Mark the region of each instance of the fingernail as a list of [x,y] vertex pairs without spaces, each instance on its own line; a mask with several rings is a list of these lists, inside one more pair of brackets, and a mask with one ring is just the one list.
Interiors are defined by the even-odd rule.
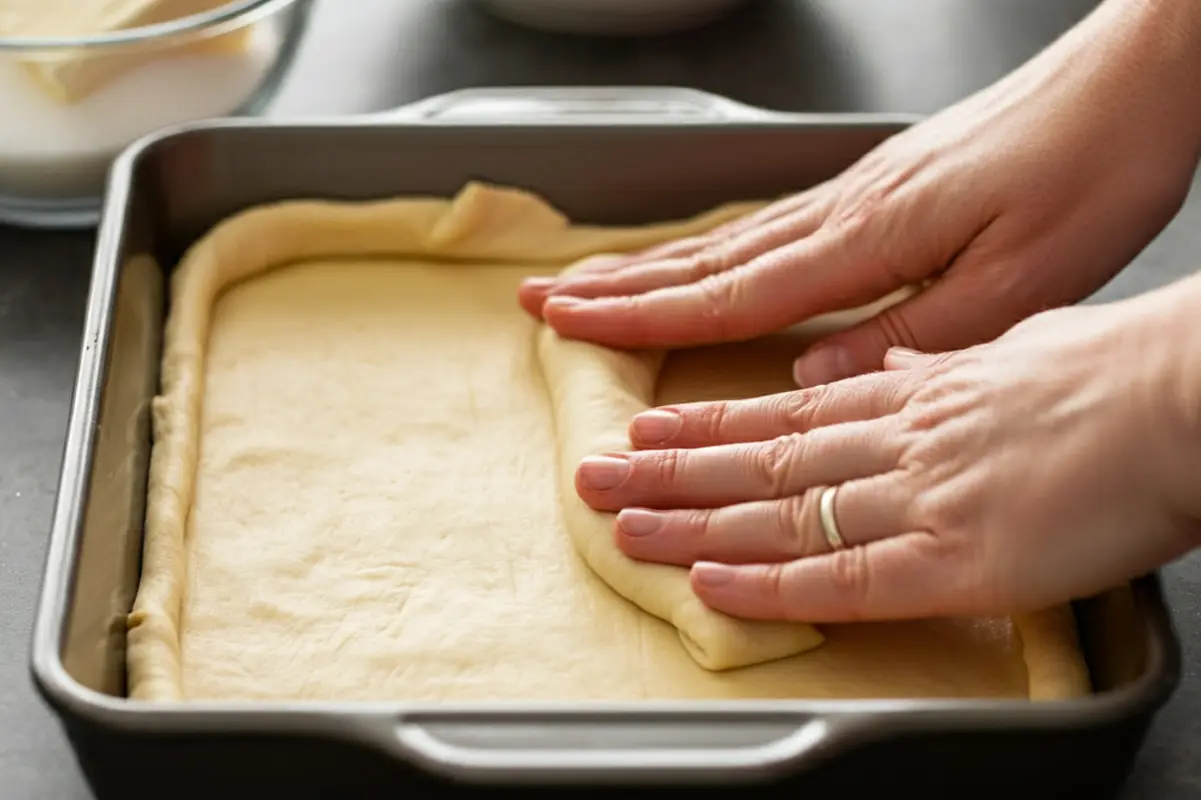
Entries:
[[727,565],[708,562],[696,562],[691,571],[698,584],[706,588],[717,588],[730,584],[735,578],[738,571]]
[[929,355],[913,349],[898,346],[889,348],[885,355],[883,362],[886,367],[899,368],[916,367],[928,361]]
[[641,442],[652,444],[666,442],[677,434],[682,426],[682,418],[677,412],[669,410],[652,409],[635,416],[632,424],[634,437]]
[[579,469],[580,478],[589,488],[599,491],[607,491],[615,488],[624,482],[630,471],[630,465],[628,461],[621,458],[606,456],[590,456],[582,460]]
[[794,366],[794,379],[800,387],[805,388],[833,382],[854,375],[854,366],[850,353],[844,348],[832,345],[815,347],[797,361]]
[[534,288],[539,289],[549,288],[555,284],[556,279],[547,277],[531,277],[523,280],[523,285]]
[[554,295],[547,298],[544,304],[544,310],[553,308],[566,309],[580,306],[584,301],[580,298],[570,296]]
[[641,509],[628,508],[620,511],[617,516],[617,523],[621,530],[628,535],[635,537],[648,536],[658,531],[663,526],[663,516],[652,511]]

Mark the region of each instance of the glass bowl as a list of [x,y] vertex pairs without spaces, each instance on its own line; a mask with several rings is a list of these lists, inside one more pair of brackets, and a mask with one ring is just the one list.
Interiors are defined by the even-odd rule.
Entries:
[[495,15],[512,23],[549,32],[601,36],[641,36],[658,35],[696,28],[713,22],[749,0],[477,0]]
[[0,222],[36,227],[66,228],[90,226],[97,220],[107,171],[112,158],[134,140],[159,128],[204,118],[261,113],[275,95],[294,58],[313,0],[236,0],[175,20],[90,36],[0,38]]

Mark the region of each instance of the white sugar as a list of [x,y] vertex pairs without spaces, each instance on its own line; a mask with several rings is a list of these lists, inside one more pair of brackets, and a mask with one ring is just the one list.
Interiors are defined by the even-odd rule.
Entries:
[[105,172],[113,157],[132,141],[158,128],[202,118],[227,115],[242,106],[254,94],[274,63],[280,37],[270,25],[261,25],[241,51],[166,57],[138,66],[74,104],[62,104],[42,92],[23,67],[6,57],[0,58],[0,193],[34,199],[94,196],[101,191]]

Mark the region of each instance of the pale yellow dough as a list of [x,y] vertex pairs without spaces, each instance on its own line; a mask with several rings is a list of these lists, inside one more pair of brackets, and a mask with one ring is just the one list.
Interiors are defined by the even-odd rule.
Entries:
[[561,339],[519,310],[514,293],[522,276],[553,273],[589,254],[628,251],[711,228],[758,206],[736,204],[681,223],[624,229],[574,226],[539,199],[515,190],[470,185],[455,199],[405,199],[372,203],[290,202],[247,211],[221,224],[191,249],[173,278],[154,434],[142,579],[129,623],[130,696],[149,700],[312,699],[543,700],[808,697],[1073,697],[1090,691],[1070,612],[1065,606],[1025,617],[827,626],[739,621],[710,611],[688,591],[686,569],[631,562],[612,543],[612,516],[587,509],[573,491],[570,476],[582,455],[626,447],[629,417],[653,403],[752,395],[789,389],[790,360],[816,328],[842,325],[867,311],[823,319],[758,342],[676,352],[632,354]]

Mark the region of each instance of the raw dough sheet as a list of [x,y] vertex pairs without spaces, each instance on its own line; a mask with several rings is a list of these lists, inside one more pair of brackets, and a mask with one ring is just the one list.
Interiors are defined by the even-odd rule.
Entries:
[[[520,310],[514,296],[523,276],[554,273],[590,253],[627,251],[709,228],[756,206],[731,206],[679,223],[622,230],[573,226],[538,198],[516,191],[470,184],[454,200],[406,199],[371,203],[293,202],[253,209],[222,223],[190,250],[173,279],[153,449],[142,579],[129,624],[130,696],[153,700],[313,699],[558,700],[929,697],[1070,697],[1089,691],[1069,609],[1053,609],[1018,620],[941,620],[819,627],[825,641],[807,652],[738,669],[704,669],[706,655],[729,662],[719,648],[693,653],[675,627],[622,598],[586,564],[567,529],[585,531],[559,478],[574,465],[580,430],[563,431],[562,363],[578,364],[573,348],[631,367],[646,363],[656,400],[667,403],[787,391],[791,361],[816,328],[845,322],[834,317],[758,342],[675,352],[662,361],[559,340]],[[787,626],[800,651],[818,642],[806,626]]]

